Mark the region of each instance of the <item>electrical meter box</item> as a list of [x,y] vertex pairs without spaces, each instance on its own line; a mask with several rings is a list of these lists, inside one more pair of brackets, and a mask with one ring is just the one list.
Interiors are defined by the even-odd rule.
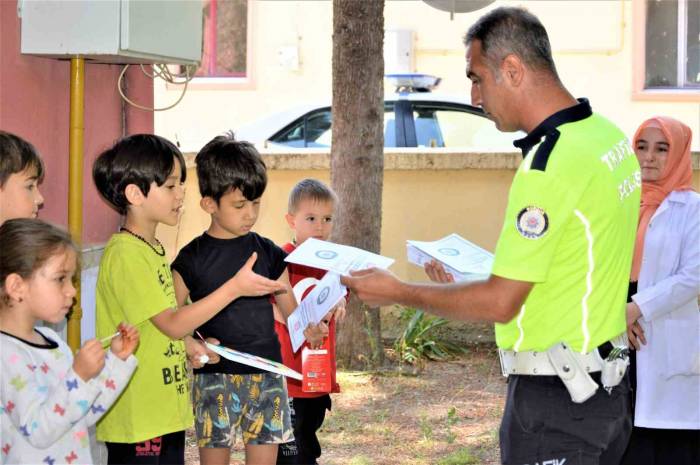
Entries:
[[79,55],[86,59],[101,63],[127,64],[150,63],[179,64],[186,65],[200,63],[202,50],[202,2],[191,0],[77,0],[66,1],[46,0],[19,0],[18,10],[21,20],[21,53],[47,57],[67,59]]

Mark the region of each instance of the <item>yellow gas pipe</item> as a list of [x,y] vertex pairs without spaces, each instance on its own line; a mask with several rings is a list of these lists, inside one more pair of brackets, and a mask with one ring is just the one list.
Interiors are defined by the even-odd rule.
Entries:
[[[69,145],[69,177],[68,220],[69,230],[73,239],[78,244],[78,250],[82,251],[82,224],[83,182],[84,124],[84,84],[85,66],[84,59],[80,57],[71,58],[70,69],[70,122]],[[81,344],[81,327],[82,309],[80,304],[81,294],[80,284],[81,280],[81,268],[79,260],[75,278],[76,294],[75,303],[68,317],[67,330],[68,343],[74,352],[78,350]]]

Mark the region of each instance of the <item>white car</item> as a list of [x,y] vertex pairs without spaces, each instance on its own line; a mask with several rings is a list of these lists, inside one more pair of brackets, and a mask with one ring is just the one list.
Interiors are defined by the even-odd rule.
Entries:
[[[483,110],[470,104],[466,97],[446,95],[429,92],[440,80],[430,75],[387,75],[396,84],[397,92],[385,95],[384,104],[384,147],[437,147],[460,148],[478,151],[512,152],[516,150],[512,144],[513,140],[523,137],[523,132],[503,133],[497,130],[493,122],[486,117]],[[330,101],[313,104],[304,104],[241,127],[235,131],[237,140],[247,140],[259,146],[270,147],[330,147],[332,118]],[[435,84],[430,84],[431,78]]]

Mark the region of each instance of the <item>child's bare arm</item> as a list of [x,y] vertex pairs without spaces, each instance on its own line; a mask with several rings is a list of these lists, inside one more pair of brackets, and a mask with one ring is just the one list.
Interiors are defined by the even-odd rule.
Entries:
[[177,271],[173,270],[172,272],[175,294],[176,300],[178,307],[182,307],[185,305],[186,301],[189,296],[189,290],[186,285],[183,278]]
[[257,254],[253,253],[246,263],[235,275],[215,291],[194,303],[175,309],[167,309],[152,317],[151,321],[159,330],[172,339],[180,339],[189,334],[202,324],[209,320],[233,300],[243,296],[263,296],[284,289],[283,285],[276,281],[271,280],[257,274],[253,270],[253,266],[257,258]]
[[282,290],[275,293],[275,299],[277,307],[283,317],[285,322],[288,317],[296,308],[298,304],[294,295],[289,279],[288,271],[286,269],[277,280]]
[[[286,292],[275,293],[275,298],[279,312],[284,319],[285,324],[287,318],[295,310],[298,305],[289,281],[288,271],[286,269],[281,276],[276,281],[285,286]],[[322,345],[324,337],[328,335],[329,331],[328,326],[322,322],[317,325],[311,324],[304,330],[304,335],[312,348],[317,348]]]

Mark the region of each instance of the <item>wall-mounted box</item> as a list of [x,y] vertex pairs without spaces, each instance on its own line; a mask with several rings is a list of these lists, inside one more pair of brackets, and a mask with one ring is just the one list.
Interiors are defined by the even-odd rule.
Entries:
[[389,29],[385,31],[384,51],[385,71],[386,74],[397,73],[410,73],[415,72],[414,65],[414,31],[405,29]]
[[202,3],[198,1],[166,0],[75,0],[67,1],[45,0],[21,0],[18,6],[21,19],[21,53],[56,58],[70,58],[77,55],[96,62],[133,64],[140,63],[198,64],[201,60],[202,46]]

